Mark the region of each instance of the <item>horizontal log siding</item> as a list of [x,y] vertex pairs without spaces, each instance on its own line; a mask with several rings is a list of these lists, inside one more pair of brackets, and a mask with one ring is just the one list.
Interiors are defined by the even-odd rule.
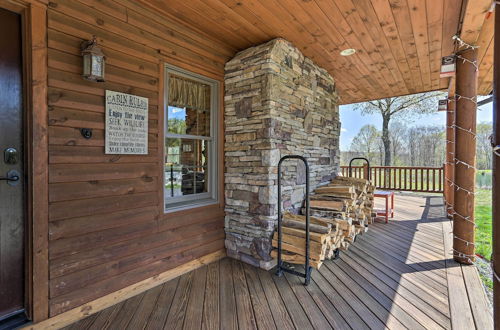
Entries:
[[[49,259],[50,317],[200,257],[224,248],[223,204],[164,215],[161,197],[163,171],[161,158],[163,143],[161,137],[162,73],[161,66],[166,62],[222,81],[224,62],[236,52],[171,18],[161,16],[132,1],[56,0],[49,3],[48,26],[49,184]],[[143,96],[149,98],[149,154],[144,156],[132,155],[104,155],[104,97],[106,89]],[[90,39],[95,34],[106,55],[106,83],[94,83],[81,79],[82,62],[80,51],[81,41]],[[80,135],[80,128],[93,128],[93,137],[87,141]]]

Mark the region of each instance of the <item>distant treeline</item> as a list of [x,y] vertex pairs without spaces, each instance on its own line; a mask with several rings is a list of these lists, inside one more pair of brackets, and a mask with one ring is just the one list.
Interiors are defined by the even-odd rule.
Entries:
[[[391,142],[392,166],[441,167],[445,161],[446,138],[445,127],[436,125],[418,125],[409,127],[399,121],[391,124],[389,130]],[[364,125],[360,130],[353,140],[350,146],[350,150],[341,152],[341,164],[346,166],[353,157],[367,157],[372,165],[381,166],[384,162],[384,146],[381,139],[382,133],[373,125]],[[492,159],[491,149],[489,139],[492,132],[492,122],[482,123],[477,125],[477,168],[481,170],[487,169],[491,169]]]

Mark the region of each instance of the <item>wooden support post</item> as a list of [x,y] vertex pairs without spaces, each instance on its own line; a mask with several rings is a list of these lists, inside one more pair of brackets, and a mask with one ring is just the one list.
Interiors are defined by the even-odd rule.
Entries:
[[477,107],[476,103],[477,89],[477,50],[469,48],[459,52],[457,60],[456,81],[455,140],[454,209],[453,222],[453,256],[456,261],[465,264],[471,264],[474,260],[474,234],[475,230],[474,217],[475,166],[476,146],[476,115]]
[[453,215],[454,193],[453,185],[455,165],[454,159],[455,145],[455,130],[453,126],[454,125],[455,107],[455,95],[449,95],[448,107],[446,117],[446,145],[445,170],[444,191],[446,204],[447,216],[452,219]]
[[368,164],[365,163],[363,166],[363,178],[367,180],[369,180],[369,171]]
[[[493,295],[494,317],[494,325],[495,329],[500,328],[500,282],[498,278],[500,274],[500,155],[499,157],[500,149],[493,156],[492,200],[493,208],[492,212],[493,216],[493,229],[492,236],[493,250],[491,262],[494,274],[493,279]],[[493,94],[493,135],[492,144],[494,147],[500,145],[500,92],[498,84],[500,81],[500,6],[496,5],[494,36],[494,70],[493,85],[494,89]]]

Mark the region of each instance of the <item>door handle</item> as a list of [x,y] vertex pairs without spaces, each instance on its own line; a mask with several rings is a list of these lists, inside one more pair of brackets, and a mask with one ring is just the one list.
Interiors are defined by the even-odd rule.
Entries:
[[16,186],[20,180],[20,173],[15,170],[11,170],[9,171],[8,171],[6,176],[4,177],[0,177],[0,181],[7,181],[7,184],[11,186]]
[[15,175],[16,176],[8,177],[0,177],[0,181],[7,181],[14,182],[19,180],[19,176]]

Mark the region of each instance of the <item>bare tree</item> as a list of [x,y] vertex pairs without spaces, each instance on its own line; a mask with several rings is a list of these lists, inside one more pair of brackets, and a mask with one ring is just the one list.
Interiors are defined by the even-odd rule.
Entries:
[[353,139],[351,143],[350,150],[352,152],[364,153],[371,163],[372,162],[377,152],[377,143],[380,138],[380,133],[374,125],[368,125],[363,125],[358,133]]
[[403,164],[405,160],[404,159],[407,153],[406,148],[407,148],[406,143],[406,137],[408,133],[408,128],[403,122],[399,121],[395,121],[389,126],[391,145],[392,150],[391,153],[392,161],[393,165]]
[[388,98],[356,104],[354,109],[360,111],[365,114],[380,114],[383,120],[382,127],[382,139],[384,146],[384,166],[390,166],[392,161],[391,155],[391,144],[389,124],[391,119],[404,116],[406,119],[413,116],[435,112],[437,109],[437,103],[440,93],[431,93],[416,94],[405,96]]
[[492,155],[489,137],[493,131],[493,127],[491,122],[484,122],[478,124],[476,129],[477,135],[477,152],[476,161],[478,169],[492,169]]

